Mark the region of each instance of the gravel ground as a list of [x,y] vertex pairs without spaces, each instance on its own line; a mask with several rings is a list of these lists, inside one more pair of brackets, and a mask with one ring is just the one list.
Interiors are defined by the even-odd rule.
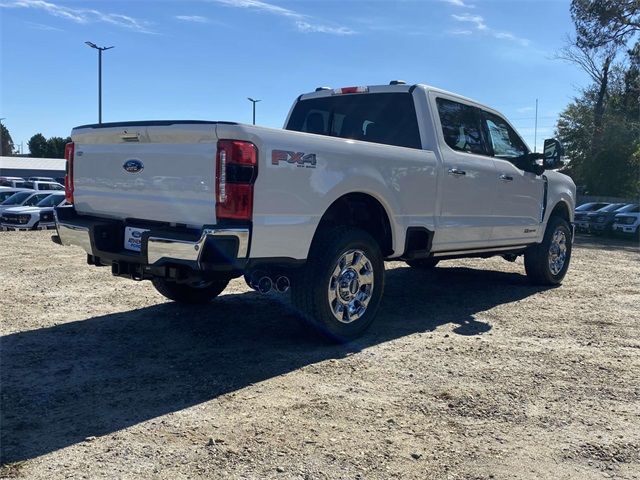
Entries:
[[387,264],[387,287],[377,322],[368,335],[354,344],[341,347],[320,342],[297,324],[287,297],[259,296],[237,279],[210,306],[185,308],[164,300],[150,285],[112,277],[107,268],[88,267],[80,249],[53,245],[49,232],[4,232],[0,233],[1,349],[1,477],[44,479],[71,478],[270,478],[561,479],[640,478],[640,251],[635,242],[594,243],[594,239],[579,239],[568,276],[561,288],[541,289],[527,285],[521,260],[511,264],[501,259],[448,261],[432,272],[413,271],[400,262]]

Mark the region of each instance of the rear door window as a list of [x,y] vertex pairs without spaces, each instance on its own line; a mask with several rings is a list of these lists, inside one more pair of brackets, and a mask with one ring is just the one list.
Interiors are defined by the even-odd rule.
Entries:
[[287,126],[287,130],[359,140],[390,145],[420,149],[421,144],[416,113],[412,95],[408,93],[378,93],[374,94],[355,94],[339,95],[302,100],[296,103]]
[[489,155],[482,134],[480,109],[465,104],[442,98],[437,98],[436,101],[444,139],[448,146],[454,150],[468,153],[484,155]]

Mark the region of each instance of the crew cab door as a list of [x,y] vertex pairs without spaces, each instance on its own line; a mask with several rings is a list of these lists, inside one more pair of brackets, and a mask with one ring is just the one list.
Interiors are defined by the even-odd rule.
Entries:
[[433,117],[437,132],[436,136],[442,161],[439,186],[440,198],[440,213],[433,245],[435,251],[471,249],[486,247],[490,239],[494,222],[492,218],[496,196],[497,174],[493,160],[488,152],[481,123],[481,112],[479,108],[442,94],[433,94],[431,106],[435,113]]
[[511,244],[533,241],[539,233],[544,197],[544,180],[542,176],[518,168],[514,162],[521,158],[529,152],[525,144],[515,131],[504,118],[494,113],[483,110],[482,115],[482,121],[494,161],[497,173],[496,186],[496,200],[494,208],[494,226],[491,237],[492,243]]

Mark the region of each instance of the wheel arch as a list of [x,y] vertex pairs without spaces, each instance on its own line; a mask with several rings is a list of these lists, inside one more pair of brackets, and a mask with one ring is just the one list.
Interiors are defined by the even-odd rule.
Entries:
[[384,257],[394,254],[394,237],[391,218],[387,209],[379,199],[369,193],[358,191],[344,194],[331,203],[322,216],[316,228],[311,244],[312,246],[318,237],[319,232],[330,226],[347,225],[360,228],[368,232],[378,243]]
[[569,223],[573,222],[572,221],[572,211],[568,203],[561,199],[555,205],[551,211],[549,217],[556,216],[562,218]]

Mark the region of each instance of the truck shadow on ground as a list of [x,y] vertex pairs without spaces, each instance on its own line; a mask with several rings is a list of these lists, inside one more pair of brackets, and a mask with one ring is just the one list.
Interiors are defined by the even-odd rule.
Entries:
[[403,268],[388,269],[385,295],[377,321],[365,337],[350,345],[332,345],[319,340],[298,324],[293,309],[287,300],[253,293],[223,295],[207,307],[186,307],[169,303],[8,335],[1,338],[1,463],[30,459],[82,441],[87,437],[105,435],[150,419],[214,399],[221,395],[326,359],[343,357],[349,353],[418,332],[426,332],[448,323],[456,325],[454,331],[461,335],[472,335],[490,330],[492,326],[473,317],[479,312],[527,297],[542,290],[528,284],[524,275],[447,266],[426,272]]

